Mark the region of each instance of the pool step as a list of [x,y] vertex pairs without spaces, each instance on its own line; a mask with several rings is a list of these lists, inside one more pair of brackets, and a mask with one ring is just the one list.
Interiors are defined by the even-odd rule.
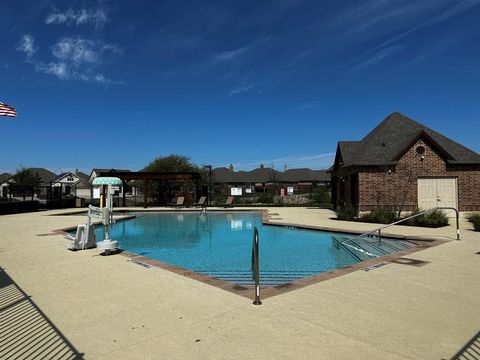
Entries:
[[367,237],[359,238],[344,236],[332,236],[332,238],[353,255],[363,261],[376,257],[382,256],[396,252],[416,246],[416,244],[405,240],[387,239],[382,239],[379,243],[378,238]]
[[[261,286],[274,286],[287,283],[322,272],[321,270],[317,271],[260,271],[260,280]],[[212,277],[224,280],[245,286],[253,286],[254,282],[252,278],[252,272],[247,270],[212,271],[200,270],[196,270],[196,271]]]

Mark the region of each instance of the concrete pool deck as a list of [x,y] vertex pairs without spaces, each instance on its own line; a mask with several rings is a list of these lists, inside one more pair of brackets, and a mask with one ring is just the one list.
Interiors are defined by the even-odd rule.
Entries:
[[[66,356],[76,354],[87,359],[376,359],[449,359],[480,331],[480,234],[473,232],[470,224],[461,219],[461,241],[452,241],[408,255],[409,259],[424,261],[423,267],[394,262],[370,272],[358,271],[266,299],[261,306],[252,306],[251,300],[181,275],[158,268],[144,268],[121,256],[99,256],[97,250],[71,252],[66,250],[67,240],[52,231],[85,222],[85,216],[47,216],[67,210],[0,216],[0,266],[3,270],[0,291],[0,328],[9,330],[0,332],[0,358],[32,355],[58,349]],[[330,210],[298,208],[270,208],[270,222],[358,231],[372,230],[377,225],[330,220],[333,214]],[[394,226],[387,233],[452,240],[456,236],[453,224],[448,227],[437,229]],[[53,335],[45,337],[43,329],[32,333],[27,324],[44,318],[44,328],[51,327]],[[17,308],[24,297],[32,309]]]

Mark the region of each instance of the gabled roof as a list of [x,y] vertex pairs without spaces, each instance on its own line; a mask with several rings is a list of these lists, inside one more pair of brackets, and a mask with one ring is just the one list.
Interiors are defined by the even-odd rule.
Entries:
[[240,178],[237,173],[225,167],[220,167],[212,170],[212,177],[214,182],[221,183],[234,183],[241,182]]
[[56,176],[56,174],[44,168],[28,168],[29,171],[34,175],[38,176],[40,179],[42,183],[47,184],[55,180]]
[[101,168],[93,168],[89,176],[88,177],[88,181],[91,182],[93,181],[94,177],[91,176],[95,173],[98,177],[99,174],[107,174],[117,172],[131,172],[130,170],[124,169],[117,169],[109,168],[111,169]]
[[0,175],[0,184],[1,184],[5,182],[10,178],[12,177],[12,175],[8,173],[3,173],[1,174]]
[[59,174],[55,177],[54,181],[58,181],[65,177],[66,176],[70,174],[74,174],[70,172],[63,172]]
[[338,151],[344,163],[338,166],[351,166],[388,165],[395,164],[398,159],[412,146],[414,142],[420,138],[424,138],[436,148],[443,156],[448,163],[453,164],[480,164],[480,154],[475,152],[452,140],[398,112],[394,112],[387,117],[375,128],[360,141],[342,141],[338,143],[337,156],[338,161]]
[[305,182],[326,181],[330,181],[330,174],[327,174],[325,170],[312,170],[308,168],[299,168],[295,169],[291,169],[287,170],[280,174],[280,180],[284,182]]
[[[35,168],[31,167],[26,169],[30,171],[32,175],[37,176],[40,178],[41,183],[45,184],[49,184],[52,181],[54,181],[57,175],[54,173],[44,168]],[[9,173],[4,173],[0,175],[0,183],[4,183],[5,182],[14,176],[15,175],[7,174]]]
[[88,180],[88,177],[90,177],[86,174],[82,172],[78,171],[77,171],[73,174],[84,180]]
[[266,183],[270,182],[279,181],[280,179],[280,173],[277,171],[271,168],[265,167],[260,167],[262,168],[257,168],[249,172],[247,172],[243,175],[248,179],[249,182],[262,183]]
[[91,172],[102,173],[119,172],[130,172],[130,170],[125,169],[103,168],[95,168],[91,170],[93,171]]

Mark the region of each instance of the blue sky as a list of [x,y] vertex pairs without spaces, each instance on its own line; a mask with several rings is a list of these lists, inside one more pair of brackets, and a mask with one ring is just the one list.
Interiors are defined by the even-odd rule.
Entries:
[[399,111],[478,152],[480,147],[480,0],[324,1],[285,0],[281,1],[95,1],[5,0],[0,2],[0,100],[17,108],[18,118],[0,118],[0,172],[14,170],[19,166],[45,167],[57,172],[77,168],[87,172],[93,167],[111,167],[140,169],[155,157],[174,153],[189,156],[196,163],[227,167],[231,162],[238,169],[252,169],[261,163],[281,169],[297,167],[326,168],[332,163],[337,140],[359,140],[392,111]]

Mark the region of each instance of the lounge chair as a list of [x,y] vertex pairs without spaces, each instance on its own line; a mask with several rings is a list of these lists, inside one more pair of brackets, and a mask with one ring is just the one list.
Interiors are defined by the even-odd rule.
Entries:
[[233,196],[228,196],[225,203],[223,207],[225,208],[229,207],[233,207],[233,198],[234,200]]
[[207,197],[205,196],[201,196],[196,204],[193,205],[196,207],[204,207],[206,205],[206,201]]
[[175,207],[182,207],[184,204],[185,198],[184,196],[181,196],[177,197],[177,199],[176,203],[169,204],[172,206]]

